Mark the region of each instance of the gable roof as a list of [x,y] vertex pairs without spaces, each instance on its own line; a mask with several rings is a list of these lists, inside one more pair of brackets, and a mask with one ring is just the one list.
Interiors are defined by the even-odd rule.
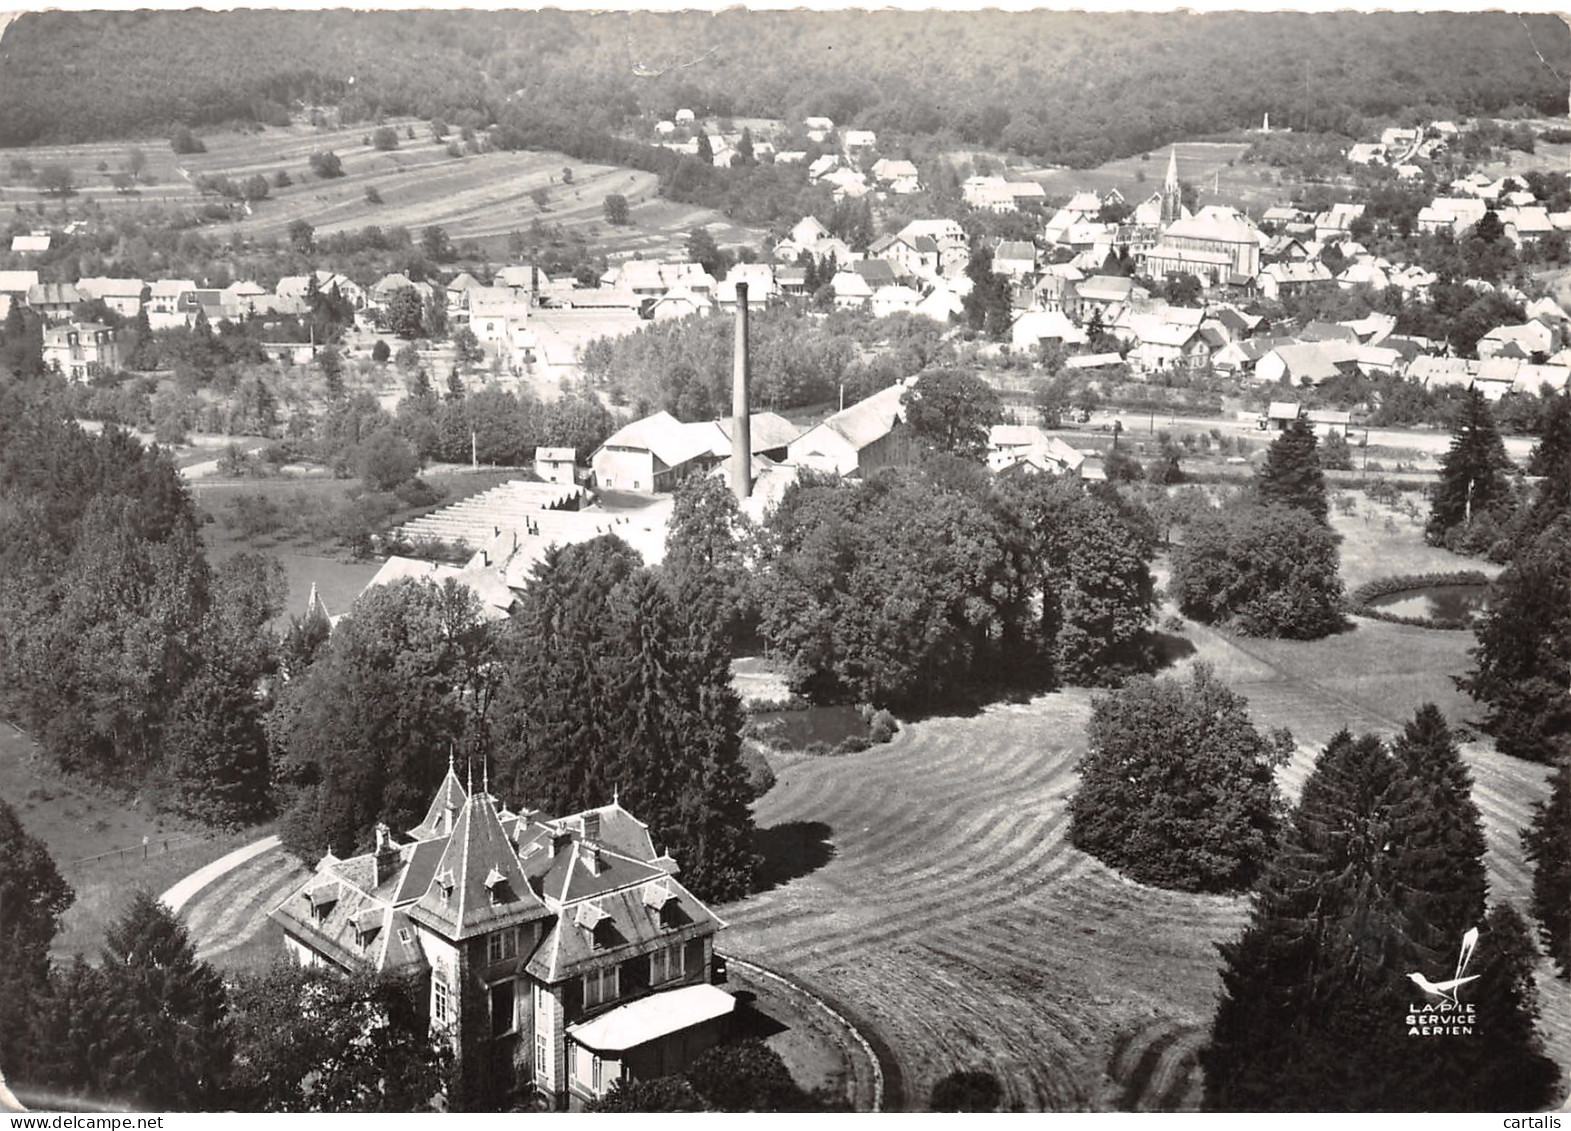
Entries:
[[669,467],[676,467],[708,451],[711,443],[695,435],[692,430],[666,411],[662,411],[623,426],[606,439],[598,451],[610,447],[622,447],[647,450]]

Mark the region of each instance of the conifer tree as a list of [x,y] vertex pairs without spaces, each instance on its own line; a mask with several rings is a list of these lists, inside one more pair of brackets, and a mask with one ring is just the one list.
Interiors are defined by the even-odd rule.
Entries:
[[1484,858],[1486,848],[1481,815],[1472,797],[1472,779],[1442,712],[1434,704],[1423,704],[1392,745],[1408,785],[1408,800],[1398,818],[1406,826],[1398,829],[1401,849],[1396,862],[1414,919],[1436,935],[1436,942],[1450,942],[1481,922],[1485,911],[1486,885]]
[[100,965],[105,1014],[105,1053],[97,1067],[96,1078],[139,1107],[160,1110],[209,1110],[222,1107],[233,1051],[226,1023],[228,1004],[223,981],[212,967],[200,960],[181,920],[155,897],[144,891],[134,894],[124,912],[108,927]]
[[1531,826],[1521,834],[1527,856],[1534,864],[1532,911],[1539,924],[1539,937],[1563,978],[1571,979],[1571,760],[1561,764],[1553,777],[1550,797],[1536,806]]
[[12,807],[0,798],[0,1001],[5,1002],[5,1019],[0,1025],[0,1067],[8,1071],[13,1085],[36,1078],[38,1048],[28,1035],[33,1023],[49,1011],[40,999],[49,979],[49,948],[58,930],[60,917],[74,899],[74,892],[59,873],[43,842],[25,831]]
[[1324,523],[1327,519],[1328,507],[1323,473],[1317,453],[1317,438],[1308,421],[1300,417],[1281,433],[1268,448],[1265,460],[1256,482],[1256,490],[1263,503],[1276,504],[1303,509]]
[[1455,425],[1451,448],[1442,460],[1439,481],[1433,489],[1430,517],[1425,532],[1426,539],[1433,544],[1440,544],[1449,530],[1510,499],[1510,487],[1507,472],[1511,465],[1482,391],[1472,387],[1464,399]]
[[1525,520],[1524,539],[1529,540],[1563,516],[1571,512],[1571,392],[1564,392],[1550,398],[1544,409],[1540,440],[1531,453],[1527,469],[1529,475],[1541,477],[1531,508]]
[[1539,535],[1492,584],[1488,608],[1475,626],[1476,645],[1470,652],[1477,666],[1457,684],[1488,707],[1483,725],[1505,754],[1550,764],[1571,754],[1571,591],[1571,517],[1565,517]]
[[698,476],[687,480],[676,490],[662,568],[679,606],[696,622],[707,625],[727,644],[737,639],[757,616],[745,557],[752,530],[725,481],[712,476]]

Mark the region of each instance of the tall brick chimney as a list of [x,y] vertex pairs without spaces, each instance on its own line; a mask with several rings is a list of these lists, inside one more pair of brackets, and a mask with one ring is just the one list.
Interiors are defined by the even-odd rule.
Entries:
[[748,342],[748,284],[740,281],[735,284],[737,309],[735,320],[732,450],[732,489],[739,501],[748,499],[752,488],[751,466],[749,349]]

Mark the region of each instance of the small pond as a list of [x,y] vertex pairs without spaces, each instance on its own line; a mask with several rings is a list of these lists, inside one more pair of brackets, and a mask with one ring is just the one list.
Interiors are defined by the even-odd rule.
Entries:
[[1372,598],[1366,603],[1391,615],[1458,623],[1470,621],[1484,611],[1487,606],[1489,586],[1461,584],[1436,584],[1427,586],[1399,591]]
[[780,734],[791,749],[802,749],[814,742],[823,742],[833,747],[850,736],[867,737],[870,728],[853,705],[815,706],[803,710],[756,712],[751,716],[760,726],[777,722]]

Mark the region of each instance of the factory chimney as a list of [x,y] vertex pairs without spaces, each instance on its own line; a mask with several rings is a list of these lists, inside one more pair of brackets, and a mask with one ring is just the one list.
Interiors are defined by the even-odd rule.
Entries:
[[739,501],[747,499],[751,495],[752,484],[751,467],[749,346],[748,341],[748,284],[739,280],[735,285],[736,295],[732,440],[732,489]]

